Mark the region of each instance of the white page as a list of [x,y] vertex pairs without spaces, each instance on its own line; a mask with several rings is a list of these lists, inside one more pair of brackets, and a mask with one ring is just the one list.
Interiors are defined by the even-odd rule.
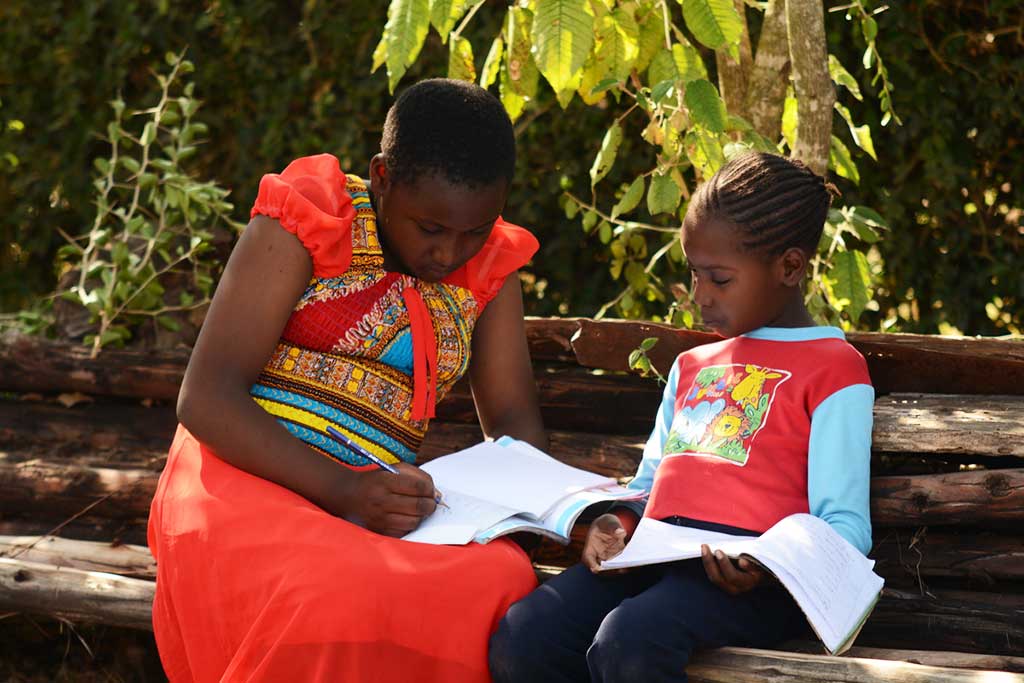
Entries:
[[775,566],[783,567],[795,580],[794,586],[786,585],[806,614],[810,605],[823,616],[828,638],[820,632],[823,642],[833,652],[849,631],[856,627],[867,606],[882,587],[883,580],[872,571],[873,563],[850,544],[823,520],[808,514],[796,514],[783,519],[760,537],[755,556],[775,573]]
[[479,531],[516,514],[516,510],[491,504],[472,496],[467,496],[453,490],[448,490],[445,494],[445,502],[449,507],[438,506],[432,514],[421,522],[419,527],[403,537],[403,540],[425,543],[440,544],[466,544],[473,540]]
[[616,484],[616,479],[599,475],[566,465],[548,456],[543,457],[511,447],[485,442],[464,450],[430,461],[421,467],[433,477],[436,487],[447,496],[452,492],[464,493],[540,519],[560,500],[571,493],[591,488]]
[[706,543],[717,549],[725,549],[726,545],[742,548],[739,552],[747,552],[752,539],[716,532],[675,525],[644,517],[640,522],[622,553],[611,559],[601,563],[601,570],[661,563],[701,557],[701,544]]
[[798,514],[785,518],[760,537],[747,538],[677,526],[644,518],[621,554],[601,564],[601,570],[675,561],[700,557],[700,544],[705,543],[733,557],[749,553],[777,577],[790,592],[829,651],[835,652],[873,603],[884,582],[872,570],[873,564],[822,520],[809,514]]

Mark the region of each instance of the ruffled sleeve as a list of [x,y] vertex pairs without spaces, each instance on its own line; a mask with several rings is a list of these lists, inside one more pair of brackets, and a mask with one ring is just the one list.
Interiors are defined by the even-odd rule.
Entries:
[[346,190],[346,179],[335,156],[327,153],[295,159],[281,174],[265,174],[261,180],[258,194],[250,215],[261,214],[278,220],[285,229],[296,235],[312,256],[314,277],[335,277],[348,270],[352,255],[351,226],[356,214],[351,197]]
[[499,217],[489,238],[482,249],[463,266],[445,279],[446,283],[462,287],[472,291],[481,309],[495,297],[509,274],[513,273],[528,262],[539,248],[539,242],[530,232],[519,226],[505,221]]

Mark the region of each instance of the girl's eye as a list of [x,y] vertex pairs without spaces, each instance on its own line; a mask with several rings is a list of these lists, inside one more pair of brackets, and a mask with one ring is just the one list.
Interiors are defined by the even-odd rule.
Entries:
[[423,232],[430,235],[434,235],[439,234],[441,230],[422,225],[418,225],[419,229]]
[[731,282],[731,278],[721,279],[712,278],[711,282],[717,286],[723,286]]

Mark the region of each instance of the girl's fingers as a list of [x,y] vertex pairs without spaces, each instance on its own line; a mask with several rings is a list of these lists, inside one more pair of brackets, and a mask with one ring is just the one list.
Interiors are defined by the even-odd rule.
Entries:
[[716,585],[725,589],[724,581],[719,567],[708,545],[705,544],[701,546],[701,560],[708,578]]

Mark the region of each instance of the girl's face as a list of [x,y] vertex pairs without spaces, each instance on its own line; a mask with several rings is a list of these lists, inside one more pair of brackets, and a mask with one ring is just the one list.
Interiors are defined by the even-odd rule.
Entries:
[[737,228],[730,223],[716,218],[692,218],[687,215],[680,239],[692,273],[691,297],[699,307],[705,327],[725,337],[737,336],[761,327],[791,327],[807,325],[806,310],[803,306],[799,284],[802,279],[802,272],[794,279],[786,260],[791,251],[776,257],[769,257],[743,250]]
[[507,196],[507,182],[502,179],[490,185],[472,189],[452,183],[436,175],[423,177],[410,184],[397,184],[390,182],[381,157],[374,157],[371,167],[371,181],[376,200],[378,229],[382,239],[386,269],[408,274],[428,282],[437,282],[462,266],[484,246],[503,207]]

